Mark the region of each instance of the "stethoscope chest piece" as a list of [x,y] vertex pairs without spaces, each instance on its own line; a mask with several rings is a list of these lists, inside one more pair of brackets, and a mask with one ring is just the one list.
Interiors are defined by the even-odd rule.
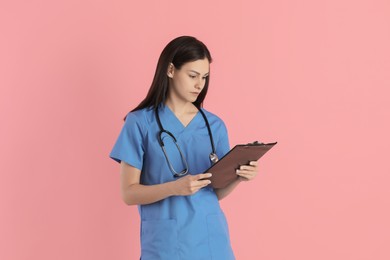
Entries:
[[209,158],[210,156],[210,161],[214,164],[215,163],[219,160],[217,155],[214,153],[210,153]]

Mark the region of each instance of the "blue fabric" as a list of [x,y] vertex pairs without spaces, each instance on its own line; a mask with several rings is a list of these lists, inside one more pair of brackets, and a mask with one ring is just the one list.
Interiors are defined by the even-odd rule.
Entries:
[[[221,209],[216,195],[213,189],[208,186],[190,196],[173,196],[151,204],[138,206],[141,218],[141,258],[145,260],[170,259],[168,260],[182,259],[189,260],[214,259],[228,260],[235,259],[230,243],[227,221]],[[157,138],[159,130],[153,109],[142,109],[128,114],[125,123],[113,148],[110,157],[118,162],[123,161],[141,170],[141,184],[150,185],[163,183],[175,180],[160,146]],[[187,160],[190,174],[202,173],[211,166],[209,155],[212,150],[206,125],[202,116],[199,111],[191,122],[185,127],[168,107],[161,105],[159,111],[161,122],[164,128],[172,133],[176,138],[178,144]],[[209,121],[213,135],[217,154],[220,158],[229,151],[228,133],[222,120],[213,114],[203,109]],[[171,138],[164,137],[165,146],[169,157],[175,169],[182,170],[183,163]]]

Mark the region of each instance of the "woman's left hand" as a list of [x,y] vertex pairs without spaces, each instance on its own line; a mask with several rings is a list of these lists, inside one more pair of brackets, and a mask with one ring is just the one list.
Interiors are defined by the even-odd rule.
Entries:
[[250,161],[249,165],[242,165],[239,167],[241,168],[236,170],[236,174],[241,177],[239,178],[244,181],[248,181],[253,179],[257,176],[258,172],[258,162],[256,161]]

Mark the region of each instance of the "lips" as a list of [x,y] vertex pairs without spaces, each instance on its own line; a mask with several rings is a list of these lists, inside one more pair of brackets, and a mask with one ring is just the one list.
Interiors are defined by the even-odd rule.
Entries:
[[199,92],[191,92],[192,94],[199,95],[201,93]]

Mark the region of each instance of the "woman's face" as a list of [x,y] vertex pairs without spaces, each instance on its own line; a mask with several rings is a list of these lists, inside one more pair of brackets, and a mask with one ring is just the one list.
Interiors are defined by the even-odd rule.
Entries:
[[205,86],[206,80],[209,74],[209,62],[207,58],[186,63],[179,69],[175,68],[172,63],[168,69],[169,84],[168,97],[173,100],[188,102],[195,102],[198,96]]

